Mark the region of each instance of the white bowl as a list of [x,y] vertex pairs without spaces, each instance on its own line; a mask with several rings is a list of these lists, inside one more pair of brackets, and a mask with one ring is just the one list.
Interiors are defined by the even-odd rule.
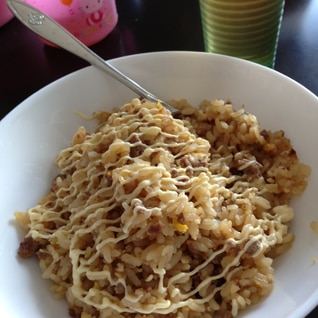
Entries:
[[[284,130],[294,146],[301,161],[312,166],[312,172],[308,187],[303,195],[292,202],[296,215],[292,226],[296,237],[295,243],[289,251],[274,262],[276,283],[273,293],[259,304],[243,312],[244,317],[276,317],[303,317],[313,309],[318,302],[318,265],[313,262],[314,257],[318,257],[318,236],[310,228],[310,222],[318,219],[317,211],[318,167],[317,161],[318,151],[318,98],[296,82],[270,69],[245,61],[233,58],[205,53],[183,52],[161,52],[126,57],[113,60],[112,64],[159,97],[165,100],[185,97],[194,105],[205,99],[230,99],[237,109],[244,104],[247,110],[257,116],[263,128],[274,130]],[[19,242],[23,237],[22,231],[18,229],[14,221],[13,212],[17,210],[23,210],[35,204],[50,186],[50,181],[56,173],[53,161],[59,150],[68,145],[75,130],[81,125],[93,127],[73,112],[78,111],[89,115],[94,111],[121,105],[136,96],[131,91],[91,66],[65,77],[49,85],[24,101],[0,122],[0,209],[1,213],[0,228],[0,317],[19,318],[23,317],[42,318],[67,317],[67,305],[62,301],[54,301],[49,289],[49,282],[42,279],[36,260],[19,260],[16,254]]]

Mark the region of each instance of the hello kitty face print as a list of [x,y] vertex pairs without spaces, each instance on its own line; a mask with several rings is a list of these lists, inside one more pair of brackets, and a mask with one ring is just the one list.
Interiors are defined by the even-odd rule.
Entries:
[[102,0],[80,0],[80,6],[82,10],[86,15],[87,13],[87,21],[88,25],[91,25],[101,23],[104,17],[103,6],[104,5]]

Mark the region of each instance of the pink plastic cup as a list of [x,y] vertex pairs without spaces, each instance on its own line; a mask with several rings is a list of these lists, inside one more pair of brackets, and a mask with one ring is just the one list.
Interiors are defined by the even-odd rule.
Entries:
[[[23,0],[27,3],[43,12],[58,22],[83,43],[88,46],[95,44],[105,38],[116,26],[118,19],[117,10],[115,0]],[[50,44],[45,41],[43,42]]]
[[5,0],[0,0],[0,27],[7,23],[7,22],[13,18],[13,14],[11,12],[8,8]]

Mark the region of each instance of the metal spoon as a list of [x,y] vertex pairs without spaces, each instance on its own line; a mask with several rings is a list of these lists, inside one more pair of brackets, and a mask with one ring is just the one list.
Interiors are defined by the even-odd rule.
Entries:
[[94,66],[105,72],[129,88],[140,96],[153,102],[159,102],[171,111],[174,109],[171,106],[164,102],[148,91],[114,67],[91,50],[58,23],[39,10],[29,5],[18,0],[7,0],[7,4],[11,11],[19,20],[36,34],[54,44],[76,55],[85,60]]

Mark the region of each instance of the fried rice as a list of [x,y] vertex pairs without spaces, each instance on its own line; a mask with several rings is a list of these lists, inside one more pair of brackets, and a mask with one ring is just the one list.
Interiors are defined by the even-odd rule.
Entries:
[[185,100],[169,101],[178,111],[172,114],[161,105],[144,100],[135,99],[111,112],[101,111],[92,116],[100,122],[94,132],[88,132],[82,126],[75,133],[70,145],[59,153],[55,161],[59,172],[46,196],[35,206],[24,212],[16,212],[16,218],[26,231],[25,239],[20,245],[18,252],[21,257],[38,256],[43,278],[52,280],[52,291],[56,296],[67,300],[70,316],[77,318],[142,318],[177,317],[181,318],[210,317],[235,317],[243,309],[258,302],[272,291],[274,283],[273,259],[286,251],[295,239],[289,228],[295,212],[290,205],[291,199],[305,190],[310,168],[299,161],[296,152],[282,130],[273,132],[261,129],[256,117],[243,109],[235,110],[230,102],[220,100],[204,101],[197,107],[193,107]]

